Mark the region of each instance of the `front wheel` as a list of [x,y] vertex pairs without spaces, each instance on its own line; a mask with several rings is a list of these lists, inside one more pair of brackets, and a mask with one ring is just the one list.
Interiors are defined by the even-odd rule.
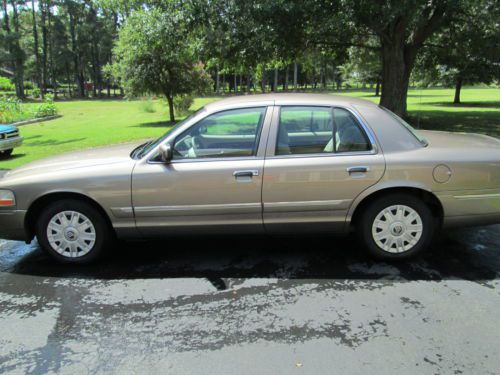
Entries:
[[0,151],[0,158],[6,158],[10,157],[13,151],[13,149],[9,149],[9,150]]
[[42,248],[54,258],[63,263],[86,264],[94,261],[102,255],[111,244],[113,238],[110,227],[101,213],[91,205],[85,202],[71,199],[67,199],[52,203],[45,209],[38,219],[36,231],[37,238]]
[[357,229],[361,239],[370,253],[377,258],[390,260],[410,258],[424,251],[431,243],[437,223],[428,205],[416,197],[404,194],[395,194],[381,197],[372,202],[365,210],[362,215]]

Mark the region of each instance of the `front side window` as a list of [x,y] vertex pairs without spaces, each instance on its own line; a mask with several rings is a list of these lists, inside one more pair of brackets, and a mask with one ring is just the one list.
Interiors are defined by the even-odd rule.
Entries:
[[293,106],[281,108],[280,113],[278,133],[275,155],[311,154],[326,153],[337,153],[367,151],[371,150],[371,145],[366,134],[354,116],[347,110],[340,108]]
[[210,115],[188,129],[176,138],[173,148],[174,152],[174,159],[214,158],[219,157],[232,157],[255,156],[257,151],[259,136],[266,111],[266,107],[259,107],[257,108],[251,108],[228,110]]

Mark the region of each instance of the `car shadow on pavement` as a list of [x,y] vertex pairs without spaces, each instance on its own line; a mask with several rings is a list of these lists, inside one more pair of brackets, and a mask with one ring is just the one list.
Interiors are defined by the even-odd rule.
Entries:
[[465,279],[481,282],[500,278],[500,225],[481,228],[443,232],[426,253],[419,257],[408,261],[392,262],[377,261],[366,255],[353,237],[312,236],[292,237],[242,237],[238,236],[220,237],[185,237],[151,241],[121,243],[109,251],[109,255],[95,264],[82,266],[58,264],[41,251],[36,243],[29,245],[12,243],[0,252],[0,269],[5,273],[52,277],[102,279],[195,278],[207,278],[218,289],[225,289],[225,279],[230,278],[327,279],[362,279],[371,280],[380,279],[410,281],[425,280]]

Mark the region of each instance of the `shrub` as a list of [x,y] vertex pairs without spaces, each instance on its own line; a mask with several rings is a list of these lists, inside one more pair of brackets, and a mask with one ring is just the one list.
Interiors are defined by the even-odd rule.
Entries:
[[175,97],[174,98],[174,108],[175,112],[179,115],[186,115],[188,112],[194,101],[194,100],[193,96],[189,95],[180,95]]
[[142,112],[148,113],[152,113],[156,112],[156,110],[153,101],[150,99],[145,99],[140,102],[139,107]]
[[21,102],[17,98],[11,97],[0,97],[0,123],[10,123],[24,120],[30,117],[30,113],[22,108]]
[[15,90],[15,86],[8,78],[4,77],[0,77],[0,90],[3,91],[11,91]]
[[57,108],[54,102],[54,95],[52,94],[46,94],[44,102],[34,109],[34,116],[32,117],[39,118],[46,117],[56,115],[57,113]]
[[39,88],[38,87],[34,87],[31,91],[31,97],[35,99],[37,99],[41,97],[41,92]]

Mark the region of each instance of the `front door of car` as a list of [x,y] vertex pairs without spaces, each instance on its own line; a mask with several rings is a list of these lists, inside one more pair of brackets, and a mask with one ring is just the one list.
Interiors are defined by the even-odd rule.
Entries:
[[270,232],[326,231],[333,232],[344,230],[347,213],[352,201],[363,191],[380,180],[385,170],[385,162],[370,131],[351,110],[340,108],[309,106],[282,106],[275,107],[266,154],[263,189],[263,214],[265,229]]
[[187,233],[194,230],[198,233],[263,232],[261,195],[265,145],[267,134],[263,129],[267,129],[273,107],[261,106],[249,108],[227,110],[211,114],[190,127],[170,142],[173,152],[173,159],[167,164],[155,158],[146,162],[138,163],[133,173],[132,190],[132,199],[137,228],[146,236]]

